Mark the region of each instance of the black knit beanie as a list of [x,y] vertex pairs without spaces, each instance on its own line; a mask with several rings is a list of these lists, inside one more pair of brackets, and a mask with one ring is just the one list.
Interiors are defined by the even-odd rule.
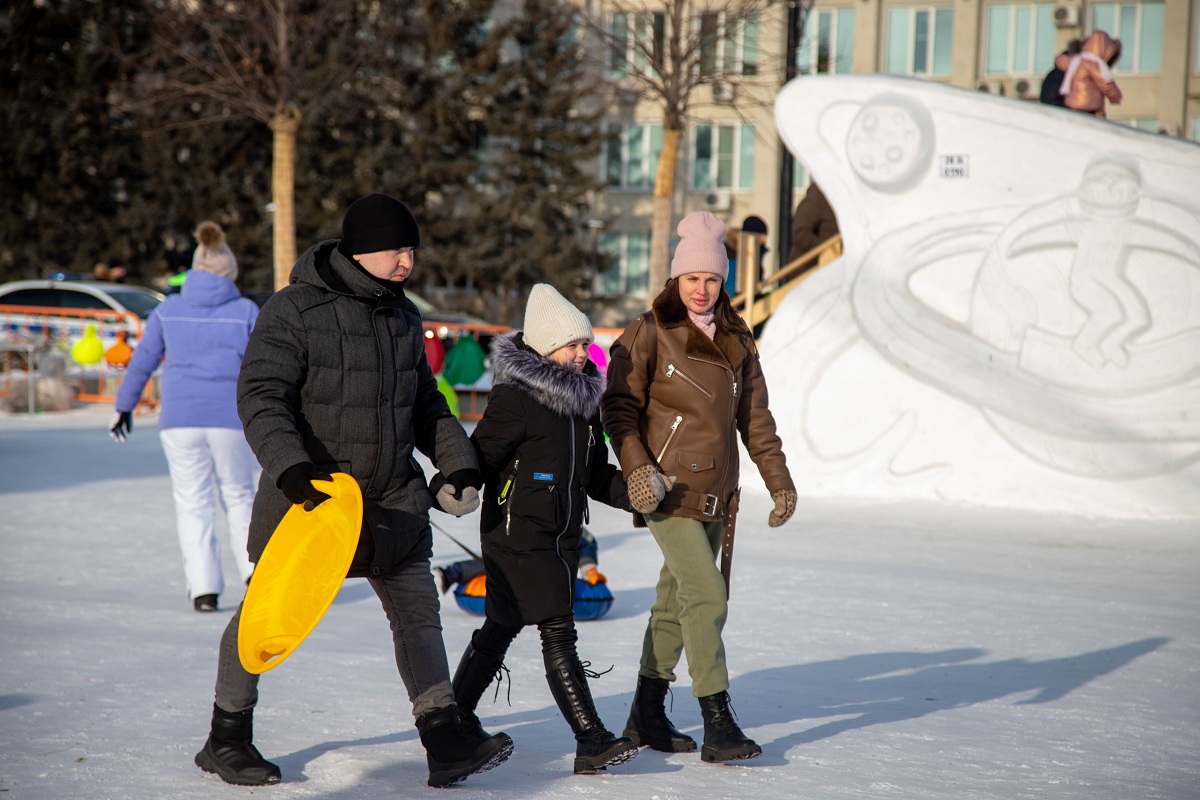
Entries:
[[420,246],[420,235],[416,220],[409,208],[400,200],[381,193],[373,193],[357,200],[351,204],[344,216],[342,224],[342,239],[339,246],[343,253],[349,256],[410,247],[415,248]]

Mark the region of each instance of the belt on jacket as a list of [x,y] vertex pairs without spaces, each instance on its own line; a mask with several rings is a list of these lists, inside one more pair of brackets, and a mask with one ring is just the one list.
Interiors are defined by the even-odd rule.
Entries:
[[722,500],[715,494],[698,492],[689,490],[672,491],[669,496],[680,507],[699,512],[706,516],[717,518],[724,518],[727,502]]

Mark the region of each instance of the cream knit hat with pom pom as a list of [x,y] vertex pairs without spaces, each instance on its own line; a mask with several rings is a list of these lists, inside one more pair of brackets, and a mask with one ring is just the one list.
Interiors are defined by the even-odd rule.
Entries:
[[226,241],[224,232],[218,224],[212,221],[203,221],[198,227],[195,234],[199,243],[193,255],[192,268],[214,274],[235,282],[238,275],[238,263]]

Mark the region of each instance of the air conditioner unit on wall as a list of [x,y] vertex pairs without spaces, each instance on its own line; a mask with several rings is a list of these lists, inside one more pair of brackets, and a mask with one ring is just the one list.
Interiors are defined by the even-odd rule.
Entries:
[[1022,98],[1040,98],[1040,87],[1036,81],[1028,78],[1021,78],[1015,81],[1014,86],[1015,93]]
[[1003,96],[1005,93],[1005,88],[1003,82],[999,80],[981,80],[977,87],[979,91]]
[[1054,4],[1053,15],[1054,23],[1057,28],[1062,28],[1079,27],[1081,14],[1081,6],[1079,2],[1073,2],[1070,0],[1063,0]]
[[715,102],[729,103],[734,101],[736,85],[723,81],[714,81],[711,85],[712,97]]
[[727,211],[731,209],[732,194],[729,189],[717,189],[709,193],[706,197],[706,201],[711,211]]

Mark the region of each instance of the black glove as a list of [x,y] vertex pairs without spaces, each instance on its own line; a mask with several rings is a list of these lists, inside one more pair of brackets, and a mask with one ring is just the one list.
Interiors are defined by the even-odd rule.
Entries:
[[479,505],[478,488],[482,486],[482,476],[478,470],[470,469],[461,469],[447,477],[440,473],[435,474],[430,483],[430,490],[433,495],[434,506],[439,510],[460,517],[477,509]]
[[132,431],[132,413],[128,411],[116,412],[110,424],[110,436],[119,443],[123,443]]
[[311,510],[331,496],[312,485],[312,480],[332,481],[332,476],[319,470],[311,462],[302,462],[288,468],[282,474],[278,482],[278,487],[292,504],[304,504],[306,510]]

